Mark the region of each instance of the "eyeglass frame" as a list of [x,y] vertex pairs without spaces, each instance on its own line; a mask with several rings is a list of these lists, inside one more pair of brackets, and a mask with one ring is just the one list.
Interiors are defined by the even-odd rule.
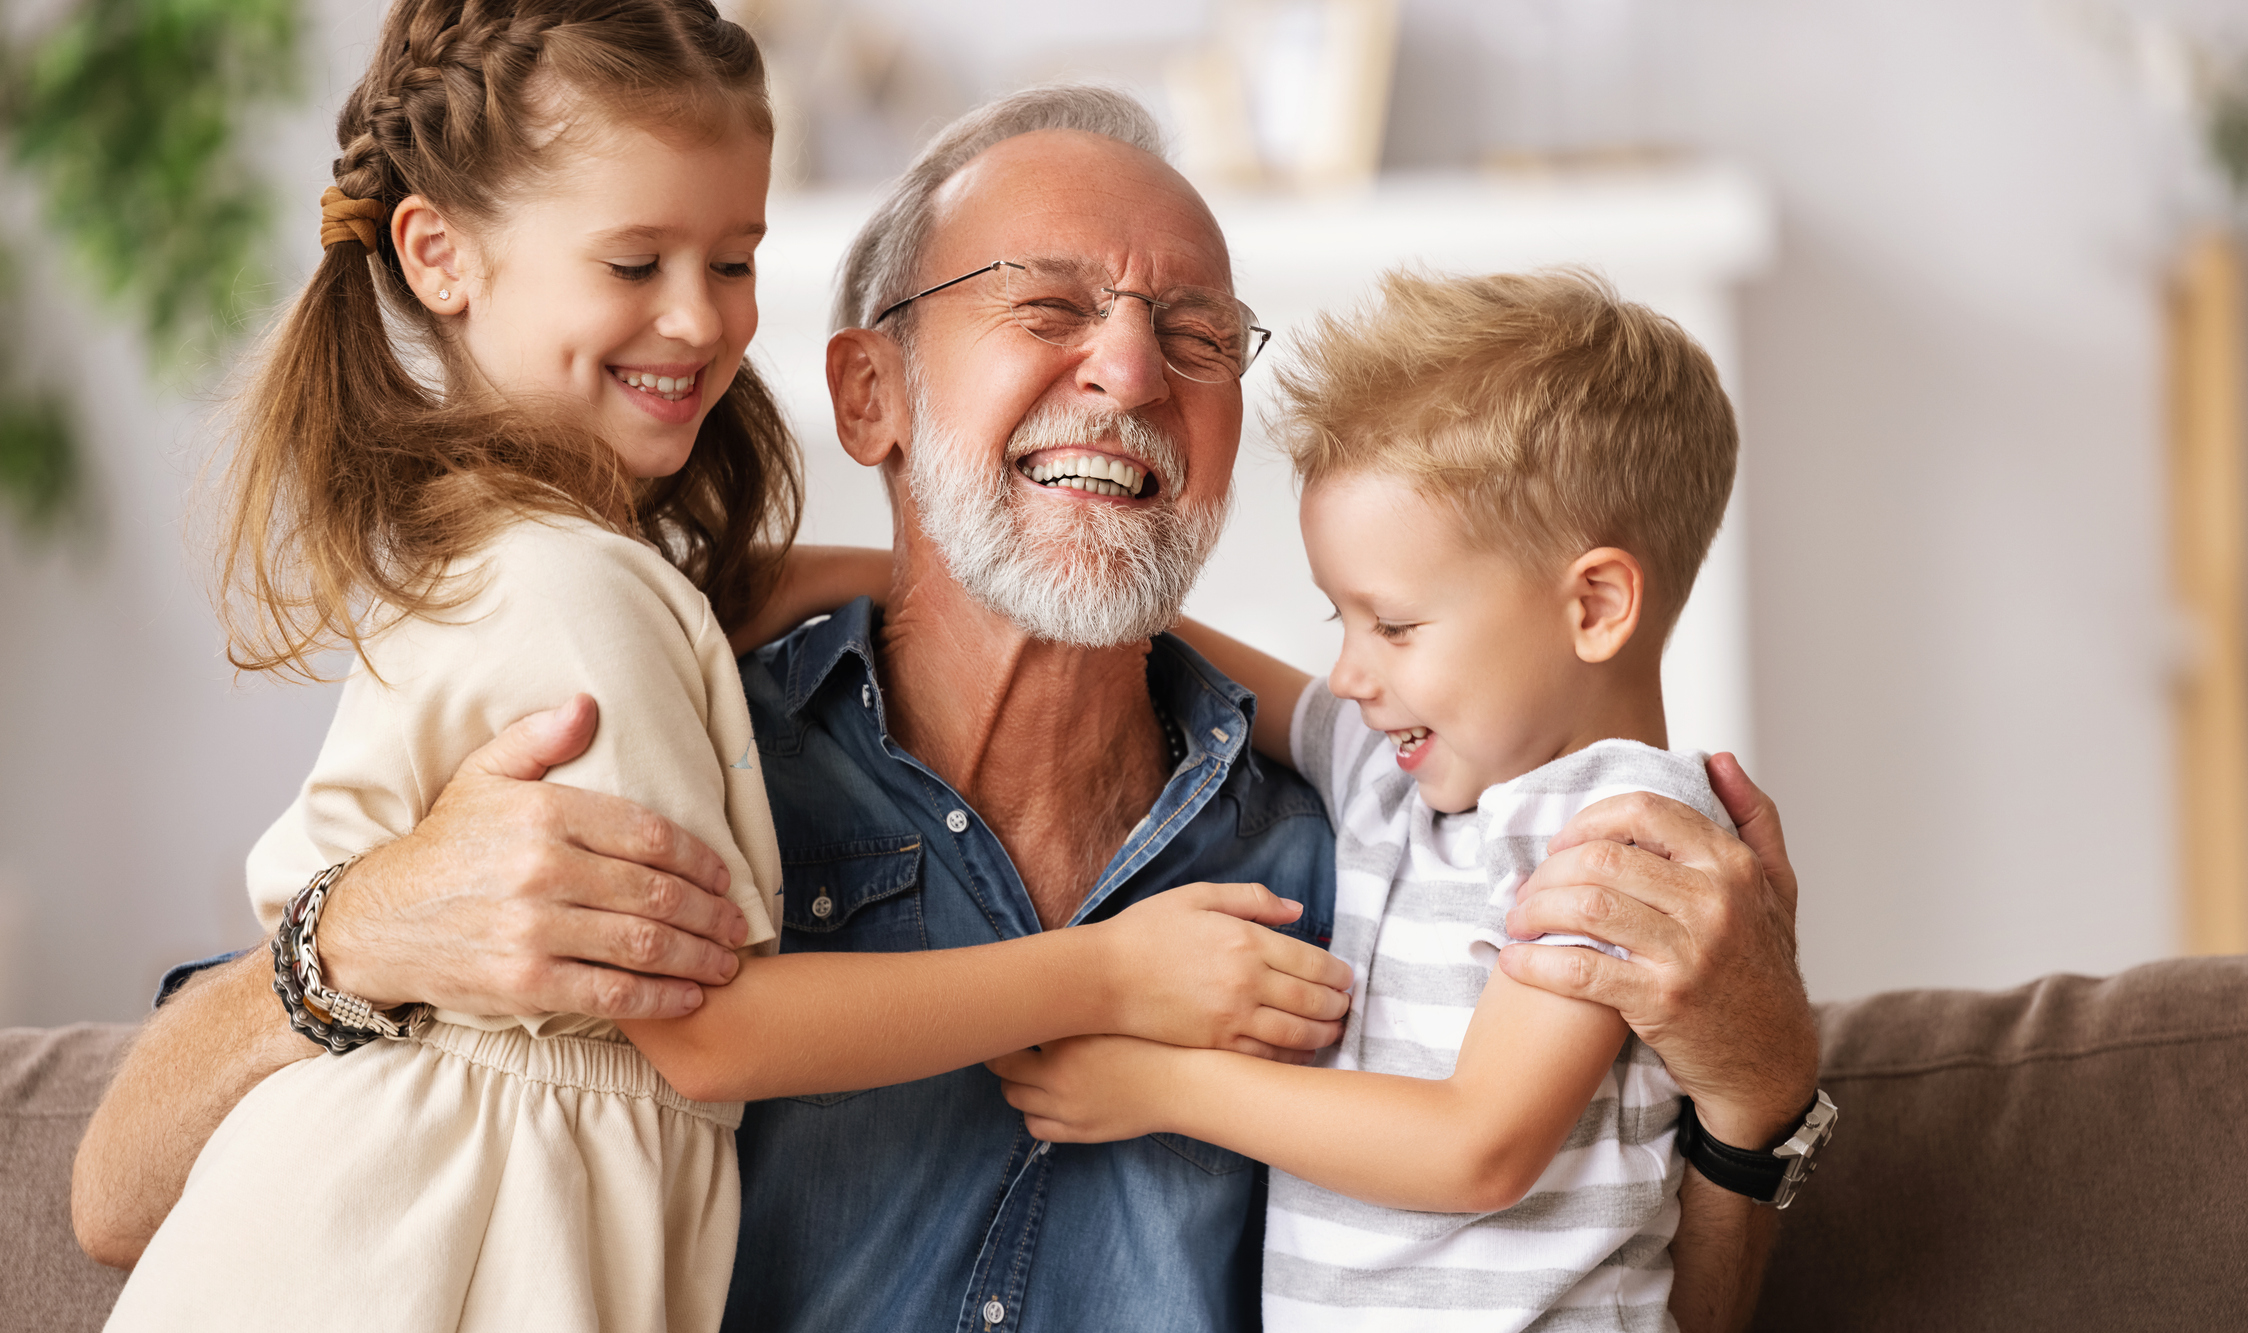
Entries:
[[[877,315],[869,327],[877,327],[890,317],[918,300],[983,275],[1010,268],[1028,272],[1028,265],[1001,259],[944,282],[932,286],[896,302]],[[1273,336],[1270,330],[1253,323],[1245,323],[1245,330],[1258,336],[1233,382],[1240,383]],[[1145,301],[1153,311],[1170,305],[1149,294],[1104,286],[1097,290],[1116,298],[1131,297]],[[1237,298],[1233,298],[1245,313],[1253,316],[1255,312]],[[1201,381],[1177,371],[1193,383],[1218,383],[1223,381]],[[1165,358],[1166,366],[1176,371]],[[1106,314],[1100,316],[1105,322]]]

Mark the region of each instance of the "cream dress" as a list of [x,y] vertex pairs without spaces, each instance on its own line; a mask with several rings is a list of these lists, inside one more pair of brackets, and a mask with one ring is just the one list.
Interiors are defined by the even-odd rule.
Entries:
[[[717,1330],[724,1307],[740,1221],[735,1135],[742,1107],[687,1101],[606,1021],[556,1013],[516,1019],[442,1011],[426,1037],[302,1060],[265,1080],[229,1114],[198,1158],[180,1200],[137,1265],[107,1326],[112,1330],[540,1330],[544,1333]],[[593,746],[547,780],[624,796],[673,819],[724,857],[754,952],[773,952],[781,868],[735,657],[704,596],[651,546],[578,519],[545,518],[517,521],[463,569],[479,591],[460,608],[384,630],[347,680],[331,731],[302,794],[249,856],[250,896],[268,930],[289,898],[321,868],[410,831],[465,757],[519,717],[590,692],[601,708]]]

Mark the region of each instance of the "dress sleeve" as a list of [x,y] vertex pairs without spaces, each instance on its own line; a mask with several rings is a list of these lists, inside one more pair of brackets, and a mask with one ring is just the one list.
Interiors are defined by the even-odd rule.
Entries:
[[478,590],[465,605],[434,617],[406,620],[380,634],[348,681],[321,756],[296,803],[250,857],[251,894],[262,923],[270,930],[288,896],[320,867],[396,837],[422,819],[463,758],[520,717],[588,692],[600,706],[597,733],[585,754],[548,772],[547,780],[624,797],[673,820],[722,856],[731,875],[731,897],[749,918],[751,946],[775,938],[767,894],[741,844],[770,827],[738,674],[704,597],[651,548],[583,521],[518,522],[487,548],[471,572]]

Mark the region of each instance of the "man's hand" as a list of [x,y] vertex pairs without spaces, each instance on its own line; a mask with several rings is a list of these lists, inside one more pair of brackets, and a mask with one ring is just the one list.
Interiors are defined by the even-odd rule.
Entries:
[[1728,753],[1709,761],[1712,784],[1740,831],[1737,840],[1679,802],[1644,794],[1613,798],[1584,809],[1550,844],[1550,856],[1524,884],[1506,925],[1515,938],[1574,932],[1621,945],[1632,954],[1628,962],[1591,950],[1515,944],[1501,952],[1499,966],[1515,981],[1610,1006],[1661,1056],[1714,1137],[1736,1146],[1757,1150],[1794,1126],[1817,1086],[1818,1034],[1795,960],[1796,885],[1775,808]]
[[1302,1059],[1339,1038],[1348,1008],[1352,969],[1327,951],[1265,928],[1294,922],[1303,909],[1260,885],[1195,883],[1155,895],[1090,928],[1106,932],[1115,965],[1112,982],[1119,1031],[1177,1046],[1217,1048],[1273,1058]]
[[1178,1048],[1133,1037],[1087,1036],[1063,1039],[987,1061],[986,1067],[1001,1078],[1006,1101],[1021,1113],[1032,1136],[1045,1142],[1090,1143],[1120,1141],[1163,1130],[1160,1109],[1167,1104],[1165,1085],[1183,1052]]
[[408,835],[369,853],[344,876],[321,922],[321,960],[328,984],[387,1006],[414,1000],[481,1014],[576,1013],[612,1019],[679,1017],[700,1007],[703,985],[722,985],[734,976],[748,927],[740,910],[724,897],[730,877],[720,857],[670,821],[621,798],[539,781],[548,769],[581,754],[594,735],[597,713],[593,699],[581,694],[562,707],[523,718],[465,760],[425,818]]

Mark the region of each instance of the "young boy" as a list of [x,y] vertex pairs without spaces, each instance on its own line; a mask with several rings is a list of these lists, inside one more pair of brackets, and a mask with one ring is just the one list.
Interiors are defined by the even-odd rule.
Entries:
[[[1325,682],[1194,625],[1185,636],[1259,696],[1256,748],[1299,769],[1325,799],[1338,838],[1335,953],[1355,967],[1354,1003],[1343,1038],[1310,1068],[1116,1037],[1081,1038],[991,1062],[1035,1136],[1055,1142],[1105,1141],[1168,1130],[1227,1146],[1273,1165],[1265,1248],[1265,1325],[1272,1330],[1670,1329],[1668,1245],[1679,1217],[1678,1086],[1612,1010],[1516,984],[1493,967],[1517,890],[1571,815],[1597,800],[1635,790],[1675,797],[1730,830],[1698,756],[1667,751],[1660,652],[1725,511],[1737,454],[1733,417],[1709,357],[1676,325],[1578,273],[1446,280],[1390,274],[1377,307],[1353,321],[1323,320],[1300,372],[1282,378],[1309,562],[1345,629],[1341,657]],[[1545,936],[1538,944],[1616,949],[1586,938]]]

